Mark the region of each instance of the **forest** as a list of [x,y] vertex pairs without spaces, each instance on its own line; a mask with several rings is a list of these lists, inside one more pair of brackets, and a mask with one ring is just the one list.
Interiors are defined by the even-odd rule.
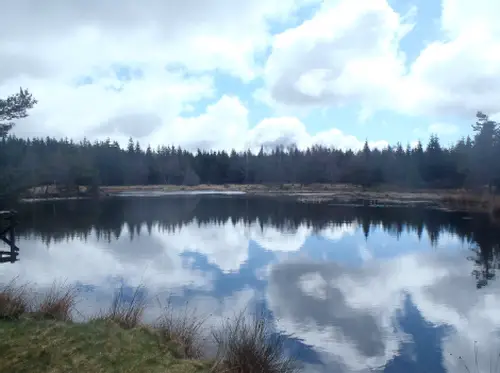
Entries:
[[415,146],[395,144],[384,149],[370,149],[367,142],[361,150],[344,150],[320,146],[302,149],[293,146],[270,149],[261,148],[259,152],[215,151],[200,150],[191,152],[171,144],[165,138],[165,145],[154,149],[150,147],[144,148],[130,137],[127,148],[121,148],[119,144],[111,139],[91,142],[87,139],[77,142],[71,139],[37,138],[26,139],[17,137],[11,133],[15,121],[28,116],[28,111],[38,103],[29,92],[21,88],[19,92],[0,100],[0,196],[15,194],[34,186],[52,184],[68,186],[83,185],[97,186],[102,185],[132,185],[173,184],[177,185],[222,184],[349,183],[366,187],[384,185],[412,188],[481,188],[487,186],[494,188],[500,184],[500,132],[500,124],[490,119],[488,115],[478,110],[470,135],[449,146],[443,146],[438,136],[432,134],[426,144],[419,143]]

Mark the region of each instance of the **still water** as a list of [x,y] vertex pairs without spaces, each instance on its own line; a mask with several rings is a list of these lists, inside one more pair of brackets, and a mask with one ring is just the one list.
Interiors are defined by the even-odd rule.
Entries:
[[83,292],[77,308],[79,317],[89,316],[108,306],[117,287],[133,288],[144,284],[149,299],[153,299],[145,317],[153,321],[158,316],[160,300],[169,297],[179,306],[187,303],[199,313],[209,315],[208,324],[245,311],[264,310],[272,318],[277,331],[287,336],[287,350],[303,361],[306,372],[466,372],[465,363],[471,371],[481,372],[499,372],[500,285],[495,277],[500,255],[500,232],[483,217],[420,209],[351,207],[302,204],[283,199],[252,198],[243,196],[178,195],[174,196],[144,196],[111,198],[101,201],[62,201],[25,204],[20,208],[22,225],[19,230],[20,262],[0,265],[0,283],[16,277],[42,289],[49,288],[55,280],[77,285]]

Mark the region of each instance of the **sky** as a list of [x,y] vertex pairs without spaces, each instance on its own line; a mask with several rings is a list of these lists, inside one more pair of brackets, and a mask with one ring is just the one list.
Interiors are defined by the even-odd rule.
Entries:
[[495,16],[500,13],[500,2],[493,0],[230,0],[105,0],[69,1],[7,0],[2,3],[0,39],[0,98],[16,92],[21,86],[30,90],[38,101],[30,116],[18,122],[13,133],[21,137],[48,136],[90,140],[111,138],[123,145],[132,137],[144,146],[179,145],[187,149],[251,149],[266,145],[297,145],[300,149],[316,144],[345,148],[360,148],[366,139],[372,147],[383,147],[388,144],[426,142],[431,134],[438,134],[445,146],[470,133],[476,111],[481,110],[495,118],[500,114],[500,25]]

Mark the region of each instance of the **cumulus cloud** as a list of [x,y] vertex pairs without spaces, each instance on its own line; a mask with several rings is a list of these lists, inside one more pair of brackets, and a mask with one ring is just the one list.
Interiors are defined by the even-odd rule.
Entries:
[[157,0],[150,0],[140,3],[128,0],[104,2],[93,0],[82,3],[69,3],[57,0],[49,6],[42,7],[34,0],[8,1],[3,8],[4,27],[9,30],[0,40],[2,47],[2,59],[7,67],[2,72],[3,80],[19,74],[73,78],[74,74],[91,73],[93,69],[106,68],[115,63],[127,64],[140,67],[163,66],[167,63],[181,64],[194,71],[222,69],[250,80],[256,73],[255,53],[266,47],[269,42],[268,20],[279,21],[292,15],[299,7],[311,1],[284,0],[258,1],[253,2],[235,1],[229,4],[218,0],[200,2],[191,0],[185,1],[174,0],[166,2]]
[[[178,144],[190,149],[201,148],[225,149],[296,144],[301,147],[319,144],[344,148],[361,148],[362,140],[340,130],[346,123],[334,123],[334,127],[317,133],[310,130],[312,123],[297,119],[301,116],[277,113],[270,117],[248,114],[254,108],[220,85],[214,73],[230,75],[245,83],[263,80],[264,84],[255,97],[262,97],[274,105],[305,108],[360,105],[362,118],[379,110],[392,110],[408,114],[439,115],[455,114],[470,117],[477,110],[499,114],[500,31],[494,15],[498,5],[494,0],[441,0],[440,36],[427,44],[413,61],[408,61],[400,42],[413,28],[417,19],[415,7],[405,14],[396,13],[387,0],[374,0],[369,2],[305,0],[278,0],[234,1],[230,4],[217,0],[203,2],[174,0],[170,1],[149,0],[143,3],[93,0],[81,4],[57,0],[48,7],[42,7],[34,0],[7,1],[2,10],[5,29],[10,32],[0,34],[0,97],[11,94],[21,85],[30,89],[39,101],[31,116],[19,122],[14,132],[21,136],[66,136],[77,139],[110,137],[125,145],[129,136],[135,137],[143,144]],[[307,6],[316,6],[308,19],[299,19],[296,12]],[[388,142],[372,138],[372,147],[384,147]]]
[[[286,147],[294,145],[301,149],[317,145],[342,149],[350,149],[357,150],[363,148],[364,142],[356,137],[345,133],[336,128],[318,132],[314,134],[309,133],[304,123],[295,117],[279,117],[264,119],[248,132],[248,139],[245,143],[250,148],[257,149],[262,146],[268,149],[273,149],[277,146],[282,146]],[[384,140],[369,141],[370,148],[382,148],[387,147],[388,142]]]
[[324,3],[313,17],[294,28],[287,29],[273,38],[272,51],[265,68],[265,78],[268,91],[267,99],[280,104],[310,106],[341,106],[347,103],[361,103],[365,112],[377,109],[390,109],[409,114],[463,115],[469,117],[479,110],[494,113],[500,112],[499,96],[500,56],[500,29],[494,15],[499,6],[494,0],[442,0],[441,31],[443,36],[425,46],[414,61],[407,61],[400,43],[403,37],[412,30],[415,22],[416,7],[406,14],[397,14],[386,0],[360,2],[340,1]]
[[[490,26],[487,22],[483,25],[477,24],[476,28],[465,22],[460,33],[451,33],[449,41],[437,41],[432,43],[423,50],[411,66],[409,74],[403,79],[403,86],[407,94],[403,98],[400,103],[403,109],[412,112],[460,115],[469,117],[474,115],[478,109],[490,113],[498,113],[500,109],[498,102],[500,63],[500,35],[492,34]],[[491,9],[484,7],[483,14],[490,13]],[[445,15],[449,9],[446,2],[443,11]]]
[[434,123],[430,125],[425,129],[419,128],[414,129],[413,132],[416,136],[422,137],[426,139],[431,135],[436,135],[440,137],[446,137],[457,134],[459,131],[459,127],[453,124],[447,123]]
[[167,1],[150,0],[140,4],[132,1],[104,3],[92,0],[82,4],[57,1],[49,7],[41,7],[34,0],[8,1],[3,8],[4,28],[10,31],[0,35],[0,57],[3,66],[0,75],[0,97],[16,92],[20,85],[31,90],[39,102],[28,118],[19,122],[14,131],[18,136],[47,136],[96,139],[110,137],[125,145],[130,135],[144,144],[178,144],[189,149],[204,148],[228,149],[234,147],[240,150],[251,145],[261,146],[297,144],[307,146],[317,141],[341,147],[360,147],[356,138],[336,130],[314,135],[296,118],[282,117],[265,119],[260,123],[249,123],[248,108],[237,97],[218,92],[213,77],[215,71],[235,76],[245,83],[261,75],[263,68],[261,60],[272,41],[270,23],[288,25],[301,7],[317,4],[321,0],[234,1],[229,4],[216,0],[201,3],[194,1]]
[[372,102],[377,97],[381,103],[388,99],[386,87],[396,83],[399,77],[404,71],[404,57],[398,50],[399,40],[410,30],[410,25],[404,23],[401,17],[383,0],[366,2],[339,1],[335,2],[324,2],[318,12],[309,20],[294,28],[286,30],[274,37],[271,54],[266,64],[265,73],[266,82],[273,98],[278,101],[291,104],[327,105],[331,104],[340,105],[351,102]]

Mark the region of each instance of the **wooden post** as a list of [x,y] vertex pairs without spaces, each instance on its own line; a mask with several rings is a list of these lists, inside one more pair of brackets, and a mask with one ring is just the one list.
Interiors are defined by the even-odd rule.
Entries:
[[14,263],[17,259],[19,253],[19,249],[15,243],[15,227],[18,223],[17,218],[17,213],[14,211],[0,211],[0,240],[9,246],[10,251],[0,251],[0,263],[4,263],[9,262]]

